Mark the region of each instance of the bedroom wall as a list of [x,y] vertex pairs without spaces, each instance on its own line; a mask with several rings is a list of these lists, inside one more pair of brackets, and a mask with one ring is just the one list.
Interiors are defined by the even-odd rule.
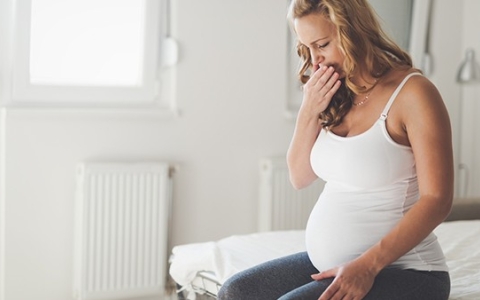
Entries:
[[[434,62],[434,71],[430,77],[440,91],[449,111],[452,124],[456,165],[456,185],[455,196],[461,198],[478,198],[480,194],[480,155],[480,122],[478,118],[480,111],[480,83],[466,84],[460,84],[456,82],[457,73],[461,63],[464,59],[466,49],[474,49],[476,53],[476,59],[479,63],[480,51],[480,22],[478,15],[480,8],[480,2],[476,0],[466,0],[453,2],[444,0],[433,0],[434,9],[432,29],[433,33],[431,40],[431,49]],[[458,166],[461,164],[465,166],[463,170]]]
[[285,154],[293,128],[293,121],[284,118],[286,65],[286,2],[275,0],[249,1],[217,0],[201,1],[173,0],[177,12],[174,31],[180,46],[177,99],[180,116],[159,117],[150,113],[86,111],[51,109],[8,109],[6,114],[5,215],[5,265],[0,266],[5,270],[5,300],[72,300],[73,244],[75,168],[78,162],[86,160],[159,160],[173,162],[179,166],[175,176],[172,244],[203,241],[220,238],[233,233],[245,233],[254,231],[256,227],[258,164],[260,158]]
[[[5,156],[4,169],[5,204],[3,218],[5,248],[2,266],[5,280],[0,277],[0,290],[4,286],[3,300],[72,300],[72,278],[75,166],[79,161],[104,159],[133,160],[163,160],[175,162],[178,166],[175,178],[172,244],[206,241],[230,235],[252,232],[256,227],[258,160],[263,157],[284,155],[295,123],[284,117],[286,61],[285,3],[277,0],[247,1],[219,0],[198,1],[176,0],[175,35],[180,45],[177,100],[181,114],[177,117],[159,117],[151,114],[47,109],[8,109],[1,130],[6,134],[0,146]],[[454,81],[455,71],[463,56],[462,50],[475,34],[476,51],[480,53],[478,33],[471,33],[472,28],[480,28],[480,20],[474,15],[478,5],[475,0],[463,0],[453,7],[450,0],[437,0],[432,41],[435,70],[431,77],[442,93],[456,125],[457,101],[460,90]],[[3,75],[0,82],[2,89],[9,89]],[[5,47],[4,41],[0,37],[0,52]]]
[[[464,58],[464,50],[476,43],[480,39],[478,30],[480,22],[478,18],[478,1],[463,0],[452,6],[450,1],[443,0],[432,0],[434,10],[432,24],[431,50],[434,63],[433,72],[430,77],[440,91],[449,111],[452,124],[456,167],[455,180],[455,196],[460,197],[475,197],[480,194],[474,191],[472,183],[480,180],[478,176],[469,178],[470,184],[466,183],[465,173],[460,170],[459,165],[466,162],[473,172],[471,161],[466,161],[465,149],[471,149],[476,139],[480,141],[480,127],[475,125],[472,118],[465,120],[465,113],[459,114],[464,100],[470,103],[473,99],[465,94],[465,87],[456,82],[456,78],[459,66]],[[464,190],[465,185],[469,185],[469,191]],[[471,107],[470,113],[475,113]],[[476,35],[471,31],[477,31]],[[460,140],[460,136],[465,137]]]
[[[463,180],[459,187],[460,195],[469,198],[480,196],[480,157],[480,122],[479,118],[480,110],[480,81],[472,84],[466,84],[461,86],[461,92],[458,105],[462,107],[459,117],[462,123],[462,144],[460,153],[461,157],[461,163],[465,164],[466,168],[465,172],[458,177]],[[464,17],[462,33],[462,59],[463,61],[466,49],[473,49],[476,54],[476,61],[480,65],[480,23],[479,19],[480,5],[480,1],[474,0],[466,0],[462,13]]]
[[[458,33],[463,31],[466,8],[468,3],[464,1],[456,1],[454,6],[451,1],[445,0],[432,0],[433,9],[432,24],[432,33],[430,42],[431,54],[433,62],[432,75],[431,73],[430,78],[437,87],[441,94],[449,112],[452,125],[454,153],[456,166],[460,163],[459,117],[459,98],[461,93],[460,86],[456,81],[457,70],[463,57],[463,35]],[[458,167],[455,170],[455,187],[459,186],[458,175]],[[456,187],[455,194],[458,196],[459,192]],[[448,18],[448,22],[444,21]]]

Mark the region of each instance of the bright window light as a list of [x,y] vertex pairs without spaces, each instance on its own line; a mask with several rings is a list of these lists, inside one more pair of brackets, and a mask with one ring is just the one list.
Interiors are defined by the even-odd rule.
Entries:
[[145,37],[145,22],[146,0],[32,0],[31,12],[30,59],[30,83],[42,85],[89,86],[138,86],[142,84],[144,71],[143,69]]

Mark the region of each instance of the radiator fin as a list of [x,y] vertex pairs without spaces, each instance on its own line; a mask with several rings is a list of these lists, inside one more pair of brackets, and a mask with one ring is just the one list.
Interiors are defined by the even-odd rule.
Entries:
[[84,163],[78,167],[76,224],[75,271],[75,293],[77,299],[117,299],[161,295],[164,290],[167,266],[168,216],[171,193],[171,179],[169,175],[169,165],[164,163]]
[[260,197],[259,218],[258,222],[260,231],[281,230],[291,230],[304,229],[310,213],[325,185],[320,179],[308,187],[300,190],[295,190],[290,182],[288,169],[285,158],[270,158],[268,159],[262,159],[260,163]]

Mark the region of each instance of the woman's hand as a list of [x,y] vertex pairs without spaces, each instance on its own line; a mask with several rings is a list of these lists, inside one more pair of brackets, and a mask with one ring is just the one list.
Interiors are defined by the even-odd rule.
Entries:
[[328,106],[333,96],[339,88],[342,83],[338,80],[339,76],[335,71],[333,67],[317,67],[312,70],[312,74],[309,80],[304,86],[303,95],[304,93],[302,104],[296,122],[294,134],[287,153],[287,159],[289,170],[291,183],[296,189],[300,189],[309,185],[318,178],[313,170],[310,163],[310,156],[312,148],[322,128],[319,116]]
[[334,268],[317,274],[312,275],[312,278],[317,281],[333,277],[335,278],[329,287],[324,292],[318,300],[360,300],[369,292],[373,285],[375,279],[376,273],[369,269],[368,265],[357,259],[339,267]]
[[302,109],[317,116],[327,108],[333,96],[340,87],[341,83],[338,79],[339,75],[334,69],[333,67],[322,66],[315,70],[313,70],[313,74],[303,88],[303,94]]

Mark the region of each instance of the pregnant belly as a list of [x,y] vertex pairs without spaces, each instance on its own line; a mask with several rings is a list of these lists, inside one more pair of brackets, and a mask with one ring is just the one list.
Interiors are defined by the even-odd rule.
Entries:
[[306,228],[306,245],[307,251],[312,262],[319,271],[323,271],[338,266],[354,259],[360,255],[376,243],[392,229],[401,217],[401,212],[395,211],[386,211],[375,206],[369,207],[363,203],[347,203],[340,201],[330,201],[320,198],[311,213]]

